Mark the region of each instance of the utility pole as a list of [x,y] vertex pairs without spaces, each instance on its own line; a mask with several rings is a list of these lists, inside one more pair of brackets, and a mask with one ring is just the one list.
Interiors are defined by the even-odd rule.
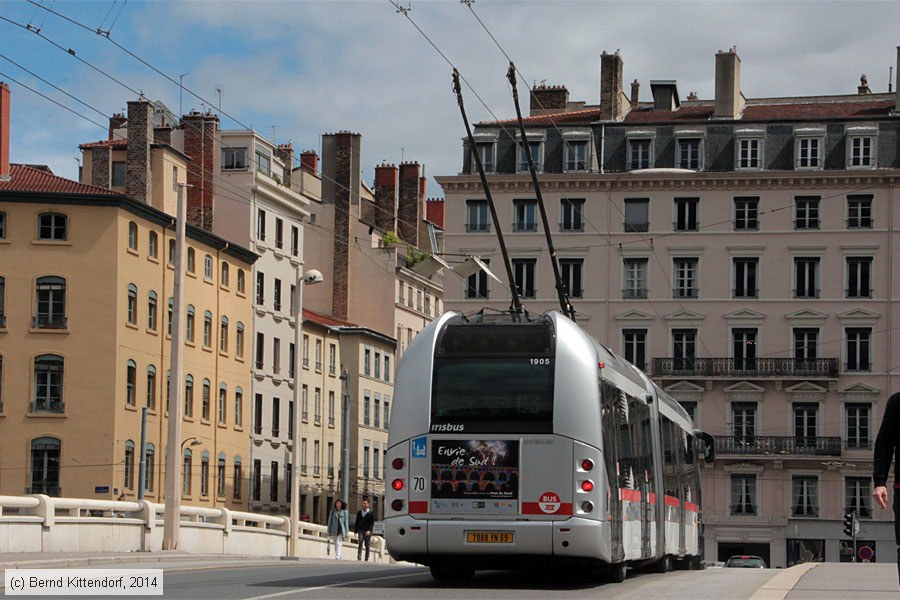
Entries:
[[350,408],[349,375],[346,369],[343,369],[340,378],[343,388],[342,419],[342,456],[340,497],[346,504],[349,500],[349,469],[350,465],[349,452],[349,418]]
[[142,407],[140,444],[139,451],[140,452],[139,459],[138,490],[138,500],[144,500],[146,481],[146,453],[145,449],[146,445],[146,434],[148,407]]
[[170,362],[168,428],[167,433],[163,549],[168,550],[178,550],[180,545],[180,520],[181,494],[178,487],[181,476],[181,450],[183,355],[183,339],[184,335],[182,320],[184,300],[186,203],[184,196],[186,183],[178,185],[177,208],[175,261],[173,295],[173,309]]

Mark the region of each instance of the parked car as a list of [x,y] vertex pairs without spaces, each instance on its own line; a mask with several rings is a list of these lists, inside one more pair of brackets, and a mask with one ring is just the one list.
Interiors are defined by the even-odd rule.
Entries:
[[742,555],[737,555],[729,558],[725,561],[724,568],[767,568],[766,562],[760,556]]

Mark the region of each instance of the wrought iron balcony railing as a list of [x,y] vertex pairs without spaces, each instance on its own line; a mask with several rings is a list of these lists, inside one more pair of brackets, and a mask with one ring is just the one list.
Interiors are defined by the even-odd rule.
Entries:
[[40,314],[33,317],[33,328],[38,329],[65,329],[67,326],[67,317],[44,315]]
[[840,456],[842,448],[842,439],[838,436],[797,437],[793,436],[716,436],[716,450],[719,455],[765,455],[820,456]]
[[65,403],[59,399],[51,398],[41,398],[32,401],[31,406],[31,412],[34,413],[42,412],[57,413],[65,413]]
[[61,497],[61,487],[56,486],[42,485],[36,486],[28,487],[26,493],[31,494],[44,494],[48,496],[55,497]]
[[772,377],[825,378],[836,379],[838,375],[839,361],[833,358],[805,359],[785,358],[655,358],[653,362],[653,376],[739,377]]

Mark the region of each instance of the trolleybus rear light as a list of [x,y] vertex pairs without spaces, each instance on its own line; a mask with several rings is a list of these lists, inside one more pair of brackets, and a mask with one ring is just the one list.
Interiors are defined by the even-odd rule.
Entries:
[[581,463],[581,468],[585,471],[589,471],[593,469],[594,465],[593,461],[589,459],[583,459]]
[[393,469],[398,470],[402,469],[403,468],[405,463],[404,462],[403,458],[394,458],[391,464]]
[[593,482],[589,480],[585,480],[581,482],[581,489],[585,492],[589,492],[593,490],[594,486]]
[[392,510],[396,512],[398,512],[402,511],[403,507],[403,501],[400,499],[396,499],[392,501],[391,506]]
[[392,482],[392,488],[397,491],[403,490],[405,485],[404,480],[402,479],[394,479]]
[[589,501],[584,501],[581,505],[582,511],[586,513],[589,513],[593,511],[594,507],[593,503]]

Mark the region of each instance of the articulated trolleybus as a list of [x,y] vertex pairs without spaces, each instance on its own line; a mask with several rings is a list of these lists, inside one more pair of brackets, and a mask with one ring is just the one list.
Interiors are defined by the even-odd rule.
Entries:
[[555,310],[535,318],[507,313],[469,316],[449,311],[418,334],[398,364],[386,462],[388,473],[384,524],[388,550],[394,558],[428,565],[435,580],[462,580],[483,569],[520,569],[557,562],[610,581],[624,580],[628,566],[666,571],[673,567],[697,568],[701,557],[699,462],[712,459],[712,437],[695,429],[684,409],[636,368],[584,333],[573,321]]

